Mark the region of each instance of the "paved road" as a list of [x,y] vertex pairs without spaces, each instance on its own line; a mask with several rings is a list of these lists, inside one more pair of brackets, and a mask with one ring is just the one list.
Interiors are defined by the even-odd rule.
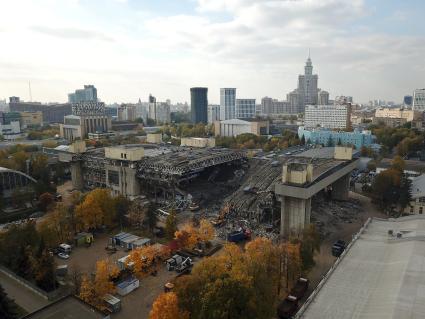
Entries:
[[10,298],[14,299],[17,304],[21,307],[28,312],[32,312],[48,304],[48,301],[19,283],[7,276],[2,272],[0,272],[0,282],[2,286]]

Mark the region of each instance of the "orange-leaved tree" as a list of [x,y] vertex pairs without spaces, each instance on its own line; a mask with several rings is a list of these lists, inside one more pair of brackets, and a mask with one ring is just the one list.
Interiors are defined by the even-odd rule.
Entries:
[[176,294],[172,292],[167,293],[163,293],[158,296],[154,303],[151,311],[149,315],[149,319],[189,319],[189,312],[180,310],[178,304],[178,298]]

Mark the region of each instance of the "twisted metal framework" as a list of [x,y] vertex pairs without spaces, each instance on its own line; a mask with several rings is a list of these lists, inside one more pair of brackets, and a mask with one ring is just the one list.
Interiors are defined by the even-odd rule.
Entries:
[[192,179],[198,176],[200,172],[210,167],[217,166],[223,164],[234,162],[246,159],[246,153],[242,151],[238,151],[222,149],[211,149],[209,150],[187,150],[175,153],[169,153],[162,156],[161,157],[147,158],[137,163],[137,176],[142,179],[150,181],[154,181],[165,184],[179,183],[183,181]]
[[19,189],[26,188],[30,188],[36,184],[37,182],[35,179],[28,175],[21,172],[1,167],[0,168],[0,193],[4,196],[10,196],[14,190]]

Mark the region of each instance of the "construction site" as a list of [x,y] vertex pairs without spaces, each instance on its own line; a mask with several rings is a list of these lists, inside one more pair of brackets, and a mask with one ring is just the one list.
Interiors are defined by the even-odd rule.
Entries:
[[[114,194],[121,194],[135,200],[154,201],[164,213],[172,209],[194,218],[209,218],[216,227],[218,236],[226,240],[229,233],[236,230],[247,230],[255,236],[259,235],[275,239],[299,233],[309,222],[316,221],[320,230],[322,224],[330,222],[323,219],[319,203],[331,200],[337,211],[344,211],[343,206],[347,204],[352,212],[357,204],[348,202],[349,177],[352,170],[356,168],[357,160],[351,148],[337,147],[306,149],[300,148],[297,153],[271,153],[266,156],[248,156],[244,150],[233,150],[221,148],[203,148],[179,147],[163,144],[148,144],[126,145],[92,149],[86,149],[84,145],[77,143],[59,154],[59,161],[70,163],[73,187],[82,191],[100,187],[110,188]],[[334,213],[331,218],[338,217]]]

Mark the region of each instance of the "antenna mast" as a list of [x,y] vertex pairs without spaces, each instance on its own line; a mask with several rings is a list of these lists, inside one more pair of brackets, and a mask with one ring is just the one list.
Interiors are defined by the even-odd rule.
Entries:
[[32,98],[31,85],[30,80],[28,84],[29,84],[29,92],[30,102],[32,102]]

